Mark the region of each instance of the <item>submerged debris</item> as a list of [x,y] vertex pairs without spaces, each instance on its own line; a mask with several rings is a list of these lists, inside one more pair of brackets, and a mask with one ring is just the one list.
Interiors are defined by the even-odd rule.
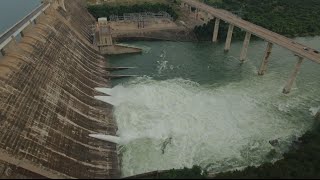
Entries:
[[168,144],[171,144],[172,140],[172,137],[170,137],[166,139],[163,143],[161,148],[162,152],[163,155],[165,152],[165,150]]

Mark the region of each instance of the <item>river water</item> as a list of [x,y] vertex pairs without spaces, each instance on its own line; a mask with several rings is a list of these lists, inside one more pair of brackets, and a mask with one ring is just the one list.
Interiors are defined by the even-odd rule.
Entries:
[[[256,165],[281,158],[280,154],[285,151],[293,140],[312,127],[314,115],[320,106],[320,66],[309,61],[304,63],[291,94],[287,95],[282,95],[282,89],[290,74],[296,61],[291,52],[276,46],[271,54],[269,69],[264,77],[257,76],[257,71],[267,44],[262,41],[252,41],[249,49],[248,60],[240,67],[238,59],[241,50],[242,42],[233,42],[230,53],[223,53],[224,44],[168,42],[135,42],[130,44],[144,49],[143,55],[129,55],[110,57],[110,61],[113,66],[135,66],[139,68],[113,73],[117,74],[136,74],[140,77],[115,82],[112,94],[118,103],[115,108],[114,115],[119,127],[118,135],[125,140],[126,144],[119,146],[119,151],[121,155],[123,177],[155,170],[189,167],[199,165],[214,172],[220,172],[250,165]],[[41,0],[0,0],[0,34],[33,10]],[[320,46],[320,37],[298,38],[297,41],[316,48]],[[278,139],[279,144],[274,147],[268,141]],[[274,148],[277,154],[267,155]]]
[[[128,176],[155,170],[189,167],[193,165],[199,165],[213,172],[219,172],[279,159],[282,153],[286,151],[293,140],[311,128],[314,122],[313,118],[320,105],[320,66],[310,61],[304,63],[291,94],[287,95],[282,94],[282,90],[296,62],[296,57],[290,52],[277,46],[274,47],[270,60],[269,69],[265,76],[258,76],[257,72],[265,50],[266,42],[257,40],[251,42],[248,54],[248,59],[241,67],[238,59],[243,42],[234,42],[229,53],[223,51],[224,43],[214,44],[207,42],[196,43],[176,42],[135,42],[127,44],[143,48],[143,55],[125,55],[110,57],[110,63],[114,66],[134,66],[139,68],[116,72],[113,74],[136,74],[140,77],[113,82],[112,96],[117,102],[114,113],[119,128],[118,135],[127,143],[119,146],[119,152],[122,157],[122,176]],[[320,46],[320,37],[297,38],[299,42],[315,47]],[[278,144],[271,146],[269,140],[278,140]],[[268,154],[273,149],[278,153]]]
[[9,28],[15,24],[28,14],[40,4],[41,0],[0,0],[0,35],[6,31]]

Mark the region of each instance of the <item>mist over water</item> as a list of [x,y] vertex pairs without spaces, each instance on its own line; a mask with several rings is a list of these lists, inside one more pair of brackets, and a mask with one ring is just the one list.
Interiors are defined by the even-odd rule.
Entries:
[[[223,53],[223,44],[198,43],[160,42],[143,42],[129,43],[132,45],[144,48],[144,54],[136,55],[112,57],[110,61],[113,66],[136,66],[140,68],[116,72],[114,74],[137,74],[142,77],[117,81],[112,90],[112,97],[116,102],[114,114],[119,128],[118,134],[126,143],[118,147],[122,157],[122,175],[127,176],[157,170],[188,167],[199,165],[215,172],[219,172],[250,165],[258,165],[267,161],[273,161],[281,158],[281,154],[287,150],[292,141],[312,127],[313,123],[313,116],[320,106],[319,89],[320,66],[308,61],[304,63],[291,95],[285,95],[281,93],[285,83],[294,67],[296,59],[290,52],[276,46],[272,52],[269,69],[266,75],[262,77],[256,75],[264,52],[266,43],[262,41],[253,41],[250,46],[247,62],[240,67],[238,59],[243,42],[234,42],[229,53]],[[299,38],[298,41],[316,47],[320,45],[320,37],[313,38]],[[279,143],[273,147],[268,141],[277,139]],[[269,155],[272,148],[278,153]]]

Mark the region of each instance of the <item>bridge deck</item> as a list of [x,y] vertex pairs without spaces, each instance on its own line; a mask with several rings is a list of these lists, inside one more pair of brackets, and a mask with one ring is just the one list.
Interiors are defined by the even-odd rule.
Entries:
[[[244,20],[237,16],[225,10],[219,9],[214,8],[203,3],[193,0],[182,0],[183,2],[188,4],[196,8],[213,15],[218,18],[226,22],[234,25],[261,38],[267,41],[278,45],[287,49],[291,51],[297,55],[313,61],[320,64],[320,54],[314,49],[298,43],[291,39],[286,37],[254,24]],[[305,47],[309,49],[305,51]]]

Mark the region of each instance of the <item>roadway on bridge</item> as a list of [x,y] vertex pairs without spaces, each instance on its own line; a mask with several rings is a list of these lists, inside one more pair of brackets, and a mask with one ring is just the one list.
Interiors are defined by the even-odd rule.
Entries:
[[234,25],[261,38],[267,41],[278,45],[287,49],[291,51],[295,54],[320,64],[320,54],[314,49],[298,43],[293,40],[286,37],[254,24],[244,20],[228,11],[214,8],[203,3],[193,0],[182,0],[183,2],[188,4],[202,11],[209,13],[222,20],[226,22]]

